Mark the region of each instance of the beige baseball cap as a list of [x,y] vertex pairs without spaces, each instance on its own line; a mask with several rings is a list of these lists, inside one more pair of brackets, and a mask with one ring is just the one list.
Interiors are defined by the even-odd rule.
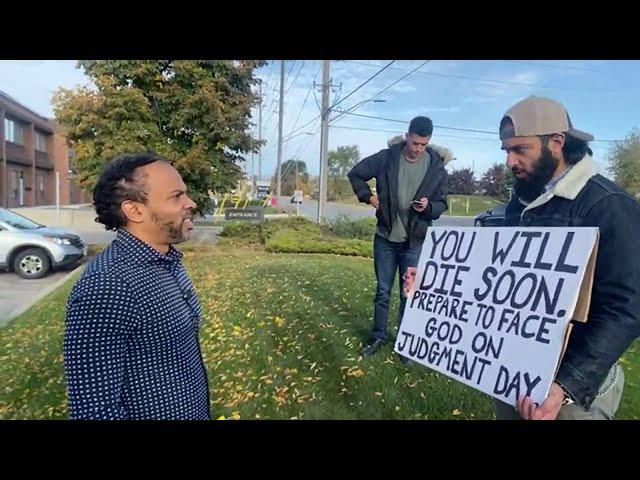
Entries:
[[[570,118],[564,106],[558,102],[548,98],[533,96],[529,96],[511,107],[504,115],[500,127],[500,140],[513,137],[548,135],[559,133],[563,133],[584,141],[594,141],[594,135],[573,128]],[[514,128],[505,128],[504,121],[508,117],[511,121]]]

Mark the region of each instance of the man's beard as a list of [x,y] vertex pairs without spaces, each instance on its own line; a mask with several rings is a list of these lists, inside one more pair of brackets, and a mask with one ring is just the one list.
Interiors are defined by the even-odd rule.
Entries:
[[516,177],[514,188],[515,194],[521,199],[528,203],[534,200],[544,192],[544,187],[551,179],[559,164],[559,160],[555,158],[547,146],[544,146],[531,174],[523,178]]
[[151,216],[152,221],[161,227],[162,230],[171,244],[175,244],[183,242],[187,239],[184,233],[184,224],[187,219],[192,219],[192,214],[188,215],[189,216],[183,218],[179,225],[176,227],[174,222],[165,219],[159,216],[152,213]]

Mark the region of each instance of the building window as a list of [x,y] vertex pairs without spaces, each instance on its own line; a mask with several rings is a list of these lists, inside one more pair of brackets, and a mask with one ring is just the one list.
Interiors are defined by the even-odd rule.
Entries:
[[41,152],[47,152],[47,137],[43,134],[39,132],[36,131],[35,140],[36,138],[35,146],[36,150],[37,150]]
[[11,142],[16,144],[23,145],[23,129],[21,125],[14,121],[5,118],[4,124],[5,130],[5,137],[7,141]]

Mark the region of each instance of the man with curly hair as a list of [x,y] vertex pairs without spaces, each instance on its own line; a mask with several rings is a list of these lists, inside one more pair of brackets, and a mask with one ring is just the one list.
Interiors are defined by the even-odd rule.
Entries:
[[112,244],[91,261],[80,279],[74,286],[68,301],[63,350],[70,419],[178,419],[201,420],[209,419],[209,387],[199,343],[199,328],[201,310],[195,290],[181,262],[182,255],[173,245],[187,240],[192,229],[195,204],[187,194],[187,188],[179,173],[167,160],[152,152],[122,155],[105,166],[94,190],[93,197],[98,222],[118,233]]

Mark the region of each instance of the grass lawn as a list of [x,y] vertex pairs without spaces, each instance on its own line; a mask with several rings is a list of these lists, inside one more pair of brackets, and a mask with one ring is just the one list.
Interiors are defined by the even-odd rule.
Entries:
[[[402,366],[389,346],[372,358],[362,359],[358,353],[369,328],[375,283],[371,259],[328,255],[274,254],[248,249],[230,250],[213,247],[187,247],[185,261],[199,293],[204,313],[201,335],[202,350],[209,374],[213,417],[255,419],[492,419],[491,401],[487,396],[418,365]],[[0,331],[0,419],[67,418],[61,349],[65,303],[73,282],[69,282]],[[637,341],[624,357],[623,365],[627,379],[623,402],[617,418],[640,419],[640,354]],[[398,307],[394,294],[392,313]]]
[[[444,215],[459,216],[472,216],[474,217],[483,212],[494,207],[495,206],[504,203],[492,197],[468,195],[448,195],[448,200],[449,208]],[[468,201],[468,211],[467,208],[467,199]]]

